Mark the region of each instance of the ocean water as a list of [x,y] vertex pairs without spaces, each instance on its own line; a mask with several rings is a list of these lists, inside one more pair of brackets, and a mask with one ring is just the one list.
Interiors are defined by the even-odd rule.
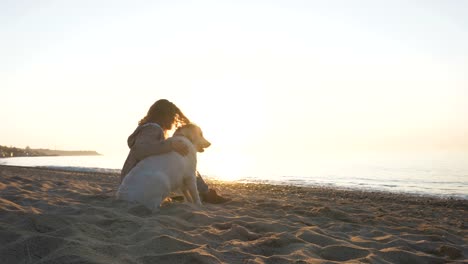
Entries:
[[[413,153],[409,154],[395,153],[369,153],[362,155],[356,155],[336,157],[312,157],[308,160],[299,161],[303,166],[296,164],[283,162],[267,163],[256,162],[255,157],[244,158],[257,166],[245,166],[244,170],[236,170],[236,164],[225,164],[221,161],[212,160],[211,164],[224,165],[225,170],[210,167],[210,161],[199,159],[199,169],[204,177],[232,181],[277,184],[303,186],[324,186],[338,188],[407,193],[418,195],[450,197],[468,199],[468,152],[439,152],[437,153]],[[63,156],[61,157],[17,157],[0,159],[0,164],[9,165],[57,168],[78,171],[119,172],[126,156]]]

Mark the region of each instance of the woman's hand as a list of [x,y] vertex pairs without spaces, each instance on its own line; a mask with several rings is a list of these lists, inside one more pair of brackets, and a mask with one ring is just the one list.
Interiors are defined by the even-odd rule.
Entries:
[[177,152],[178,153],[183,156],[186,156],[188,153],[188,147],[181,141],[173,140],[175,141],[171,141],[171,146],[172,150]]

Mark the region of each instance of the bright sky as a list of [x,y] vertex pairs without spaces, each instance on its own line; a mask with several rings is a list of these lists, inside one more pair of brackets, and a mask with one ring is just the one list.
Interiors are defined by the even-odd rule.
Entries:
[[107,154],[126,155],[126,139],[154,101],[164,97],[177,104],[189,118],[201,126],[206,136],[214,145],[203,154],[219,159],[223,153],[248,153],[267,162],[282,162],[314,152],[361,149],[437,149],[468,148],[468,1],[446,0],[435,1],[401,0],[255,1],[28,1],[0,1],[0,89],[1,99],[0,124],[0,145],[23,147],[92,150]]

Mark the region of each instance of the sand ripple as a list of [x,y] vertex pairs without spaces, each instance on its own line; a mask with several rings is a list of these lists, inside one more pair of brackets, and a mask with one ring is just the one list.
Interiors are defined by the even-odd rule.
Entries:
[[137,264],[156,263],[408,263],[467,263],[468,249],[466,223],[468,216],[468,205],[467,201],[415,197],[390,194],[343,191],[319,188],[305,188],[248,184],[233,184],[213,181],[209,184],[233,200],[223,205],[206,204],[201,208],[181,202],[167,202],[159,213],[153,213],[139,204],[116,201],[113,197],[119,175],[71,172],[41,169],[0,166],[0,263],[133,263]]

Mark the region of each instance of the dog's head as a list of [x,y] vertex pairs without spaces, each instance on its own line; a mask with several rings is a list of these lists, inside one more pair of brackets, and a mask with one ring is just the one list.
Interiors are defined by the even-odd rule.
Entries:
[[190,140],[193,144],[198,152],[204,152],[204,149],[210,146],[211,144],[210,142],[206,140],[203,136],[202,130],[196,125],[192,123],[179,127],[175,132],[174,135],[180,135],[184,136]]

